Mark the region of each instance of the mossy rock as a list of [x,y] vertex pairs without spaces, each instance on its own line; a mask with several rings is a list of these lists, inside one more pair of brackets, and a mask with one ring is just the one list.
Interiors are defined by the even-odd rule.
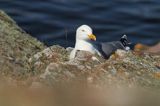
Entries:
[[16,22],[12,20],[9,16],[2,11],[0,9],[0,69],[0,75],[5,76],[10,76],[16,79],[23,78],[27,77],[27,73],[32,70],[28,61],[29,58],[34,54],[39,51],[43,50],[45,47],[43,44],[36,39],[32,37],[24,31],[19,27],[17,26]]

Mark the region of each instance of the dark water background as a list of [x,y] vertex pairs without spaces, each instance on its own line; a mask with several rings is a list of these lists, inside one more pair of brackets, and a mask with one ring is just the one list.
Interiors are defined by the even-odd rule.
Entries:
[[[48,45],[58,44],[64,46],[73,46],[75,42],[74,43],[75,37],[75,31],[77,27],[83,24],[87,24],[91,26],[94,30],[94,34],[97,35],[97,41],[109,41],[118,40],[123,34],[127,34],[132,42],[137,43],[137,42],[151,45],[159,41],[160,41],[160,0],[0,0],[0,8],[7,12],[24,30],[43,42]],[[66,41],[66,31],[68,36],[68,44]]]

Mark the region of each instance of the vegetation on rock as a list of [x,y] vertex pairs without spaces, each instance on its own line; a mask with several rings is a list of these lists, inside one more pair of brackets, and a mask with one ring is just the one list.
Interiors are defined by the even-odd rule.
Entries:
[[23,31],[20,27],[17,26],[15,21],[14,21],[2,11],[0,11],[0,66],[1,68],[0,75],[5,76],[9,76],[15,79],[25,78],[30,71],[32,71],[29,63],[28,60],[32,55],[39,51],[43,50],[45,47],[43,44]]

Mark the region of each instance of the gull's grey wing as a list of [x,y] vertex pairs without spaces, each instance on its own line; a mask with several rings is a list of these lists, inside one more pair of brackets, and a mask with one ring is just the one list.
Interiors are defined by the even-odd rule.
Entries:
[[[97,42],[93,41],[95,42],[91,41],[87,41],[90,42],[96,49],[105,59],[109,58],[111,54],[112,54],[118,49],[119,49],[125,50],[126,46],[125,48],[124,41],[118,41],[106,42],[100,43],[102,42]],[[125,39],[127,38],[122,38]]]
[[105,53],[107,57],[108,57],[118,49],[123,49],[124,51],[125,48],[120,41],[112,41],[114,42],[109,42],[101,43],[103,52]]
[[97,42],[96,47],[101,54],[104,58],[110,58],[108,57],[118,49],[123,49],[124,51],[125,48],[120,41],[112,41],[114,42],[110,42],[98,43]]

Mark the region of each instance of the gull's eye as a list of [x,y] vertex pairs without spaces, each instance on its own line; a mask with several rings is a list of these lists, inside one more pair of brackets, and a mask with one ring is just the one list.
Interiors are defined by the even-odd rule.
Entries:
[[82,32],[85,32],[85,30],[82,30]]

